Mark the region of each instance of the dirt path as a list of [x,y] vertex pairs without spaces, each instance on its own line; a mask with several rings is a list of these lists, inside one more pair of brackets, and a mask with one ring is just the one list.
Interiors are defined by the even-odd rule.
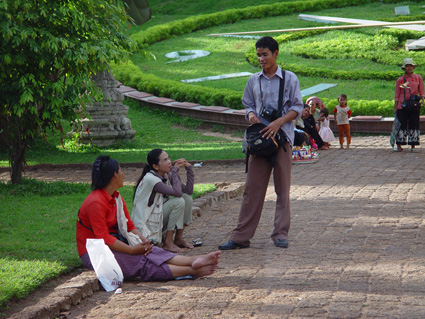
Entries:
[[[249,249],[223,252],[219,268],[213,276],[202,279],[157,283],[125,282],[122,287],[123,294],[113,294],[99,291],[68,311],[61,313],[62,318],[293,318],[425,318],[425,227],[424,222],[425,172],[422,168],[425,156],[424,148],[420,148],[418,153],[392,153],[386,137],[356,137],[350,150],[333,149],[321,152],[318,164],[293,164],[291,198],[292,222],[290,234],[290,246],[287,250],[275,248],[269,237],[272,229],[275,194],[271,183],[268,191],[261,221]],[[196,219],[194,224],[187,229],[187,237],[202,237],[205,245],[185,254],[202,253],[217,249],[218,245],[226,241],[237,220],[241,198],[237,197],[219,205],[208,214]],[[196,171],[197,182],[235,182],[244,180],[244,163],[208,163]],[[77,173],[64,170],[61,174],[48,172],[28,172],[29,176],[40,178],[44,177],[53,179],[53,175],[71,179]],[[130,181],[137,172],[126,167],[125,173]]]

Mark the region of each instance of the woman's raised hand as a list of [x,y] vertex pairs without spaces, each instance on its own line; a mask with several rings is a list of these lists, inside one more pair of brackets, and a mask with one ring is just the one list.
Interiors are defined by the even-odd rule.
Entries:
[[186,159],[182,158],[180,159],[178,159],[174,161],[174,165],[179,168],[183,167],[187,167],[191,165]]

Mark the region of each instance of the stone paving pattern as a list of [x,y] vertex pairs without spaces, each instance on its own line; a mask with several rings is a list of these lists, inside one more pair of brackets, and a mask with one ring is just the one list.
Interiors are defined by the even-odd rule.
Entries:
[[[354,137],[351,150],[338,150],[335,145],[328,151],[321,151],[318,163],[293,165],[291,196],[292,222],[288,249],[275,248],[270,238],[273,220],[275,195],[271,181],[260,223],[249,249],[222,252],[219,268],[213,276],[202,279],[147,283],[134,281],[124,282],[121,294],[107,293],[103,290],[82,301],[80,305],[62,313],[61,318],[296,318],[425,318],[425,232],[424,217],[425,173],[424,168],[425,150],[419,147],[418,152],[392,152],[387,137]],[[225,242],[236,223],[241,200],[239,196],[220,204],[196,220],[186,231],[187,238],[201,237],[205,245],[185,253],[189,255],[216,250],[218,245]],[[208,182],[244,182],[244,163],[207,164],[195,171],[197,183]],[[134,181],[139,173],[127,168],[124,172],[129,182]],[[34,177],[42,177],[44,172],[27,172]],[[55,175],[67,179],[65,171]],[[74,171],[74,178],[80,174]]]

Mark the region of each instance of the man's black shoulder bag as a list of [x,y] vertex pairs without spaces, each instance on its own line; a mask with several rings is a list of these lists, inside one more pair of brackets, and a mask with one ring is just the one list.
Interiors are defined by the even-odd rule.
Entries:
[[[274,138],[269,138],[269,139],[261,137],[264,133],[260,133],[261,130],[267,126],[261,123],[256,123],[249,126],[246,130],[244,136],[244,141],[245,147],[244,151],[246,154],[246,173],[248,170],[248,163],[250,155],[256,156],[264,158],[268,161],[272,162],[273,167],[276,159],[276,155],[280,146],[283,147],[285,152],[284,144],[287,140],[285,133],[280,129],[279,129]],[[274,118],[270,120],[274,120],[281,116],[282,116],[283,102],[284,91],[285,71],[282,72],[283,77],[280,79],[279,92],[279,97],[278,101],[279,105],[278,109]],[[262,113],[264,113],[264,109],[263,107]]]

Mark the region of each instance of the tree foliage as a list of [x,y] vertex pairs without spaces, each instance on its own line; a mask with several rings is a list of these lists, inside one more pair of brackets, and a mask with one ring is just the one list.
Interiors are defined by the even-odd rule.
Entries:
[[19,183],[21,178],[21,169],[25,159],[25,152],[36,136],[56,128],[60,128],[60,119],[75,120],[77,107],[86,104],[97,90],[90,79],[91,75],[106,69],[110,61],[124,60],[126,52],[133,50],[135,45],[127,36],[126,31],[127,17],[121,0],[0,0],[0,76],[0,145],[8,149],[10,157],[12,183]]

